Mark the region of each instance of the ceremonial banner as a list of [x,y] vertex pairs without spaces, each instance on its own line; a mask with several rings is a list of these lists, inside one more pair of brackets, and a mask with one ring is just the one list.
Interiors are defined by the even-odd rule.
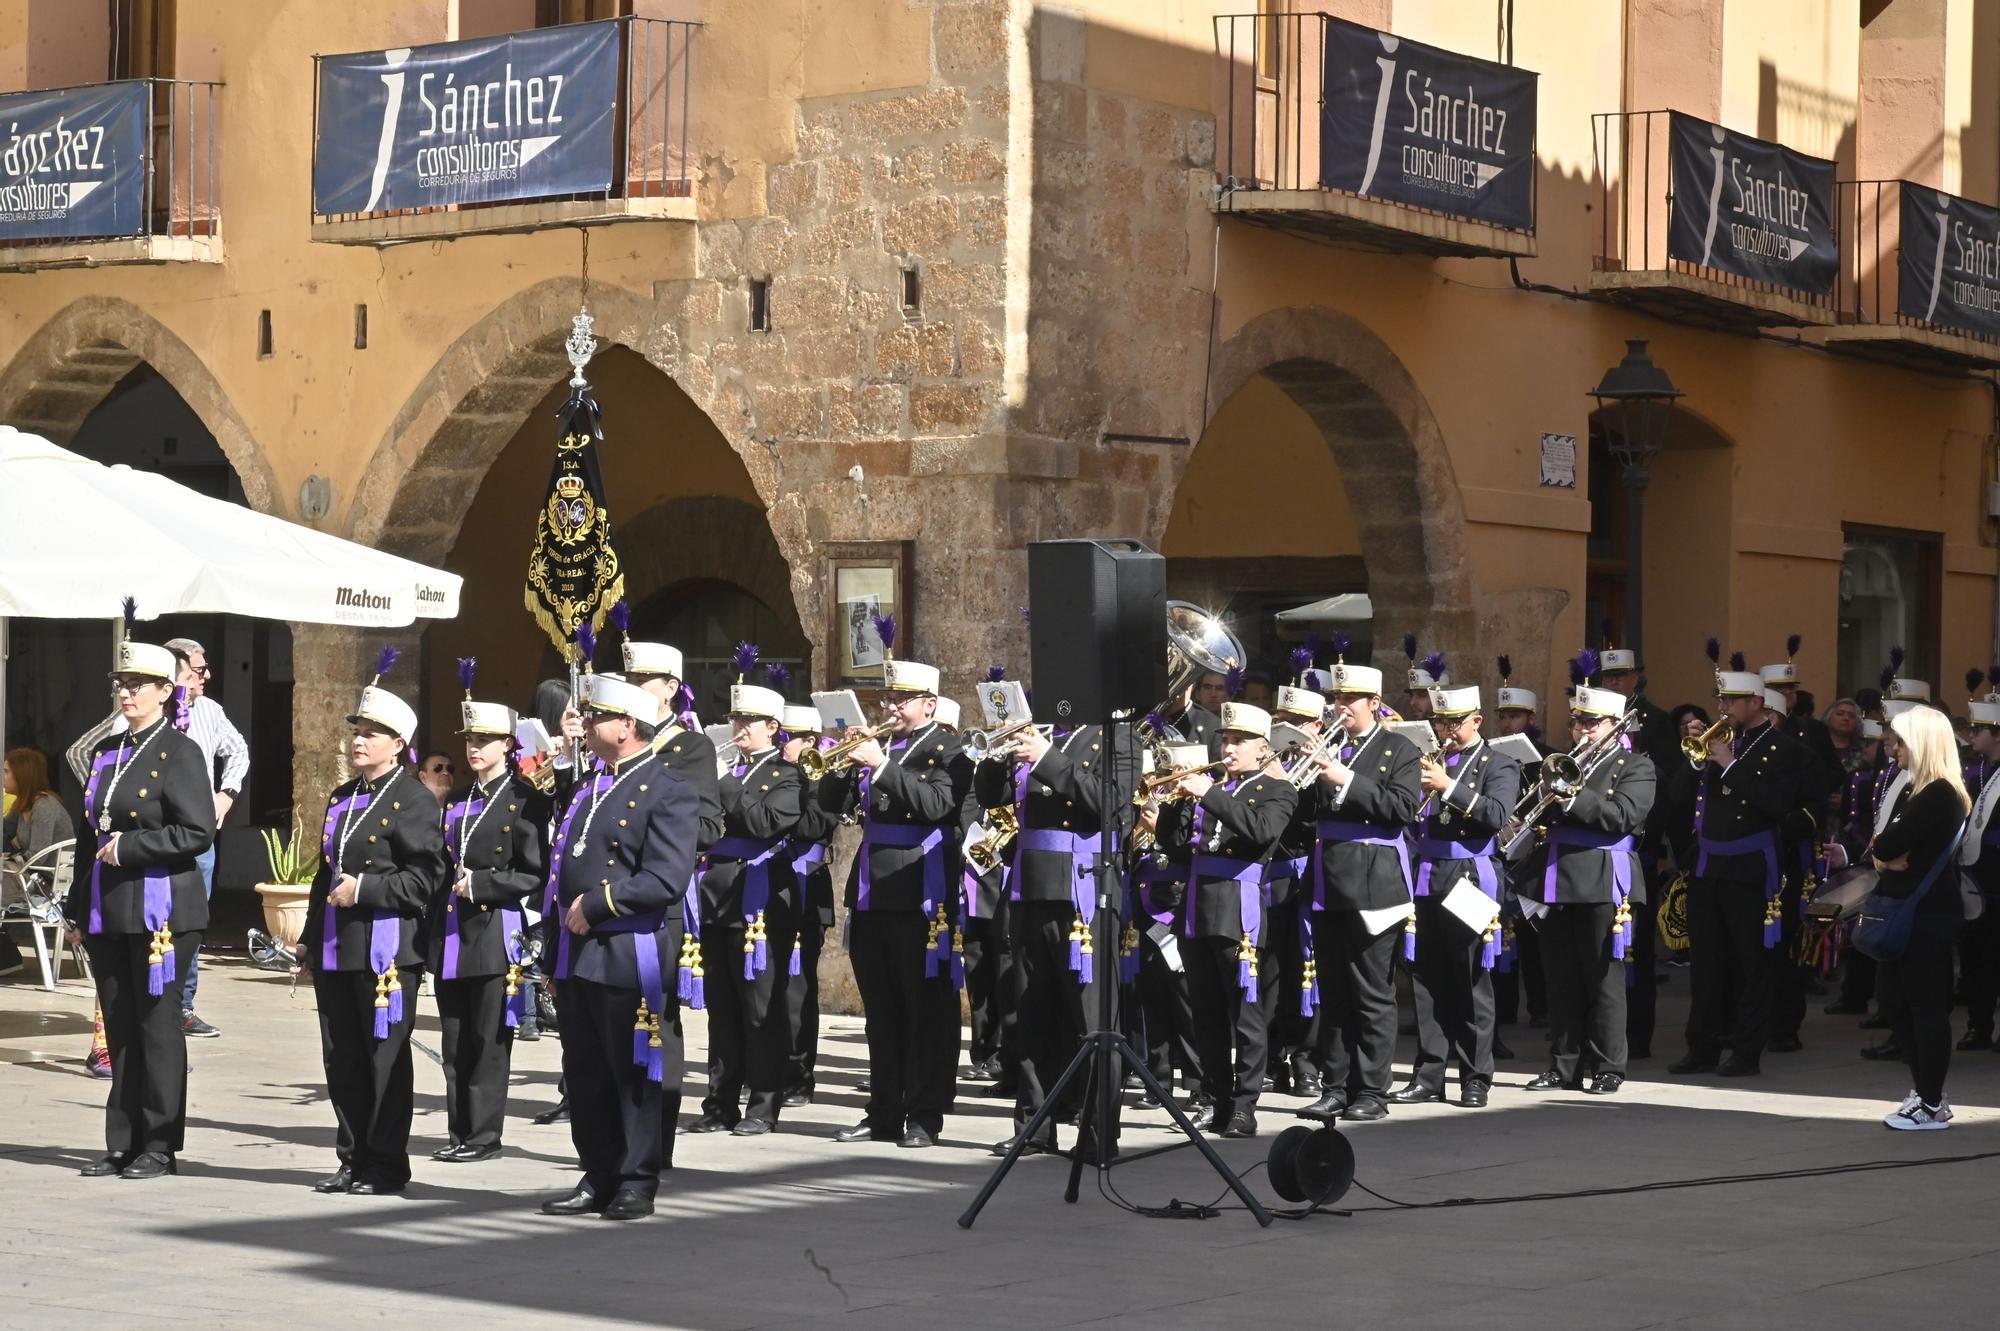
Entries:
[[603,438],[599,407],[587,385],[577,386],[560,412],[563,425],[530,556],[525,592],[525,606],[566,658],[574,654],[577,626],[587,622],[594,632],[613,603],[623,596],[622,572],[613,545],[597,447]]
[[153,86],[146,82],[121,82],[0,97],[0,240],[137,236],[145,232],[147,144]]
[[322,216],[608,192],[613,174],[621,25],[606,21],[511,33],[491,38],[321,58],[318,62],[318,105],[314,165],[314,210]]
[[1906,181],[1901,183],[1901,228],[1898,311],[1904,316],[1989,337],[2000,337],[2000,210]]
[[1526,231],[1533,231],[1537,74],[1485,61],[1329,17],[1324,24],[1321,127],[1321,180],[1325,186]]
[[1832,222],[1835,164],[1673,111],[1670,125],[1671,203],[1668,256],[1777,285],[1823,295],[1832,291],[1838,267],[1837,245]]

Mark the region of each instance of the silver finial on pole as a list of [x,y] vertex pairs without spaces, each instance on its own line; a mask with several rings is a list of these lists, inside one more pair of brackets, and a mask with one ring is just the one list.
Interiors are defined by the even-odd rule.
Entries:
[[596,342],[592,332],[593,319],[586,309],[580,309],[578,314],[574,317],[572,331],[565,343],[566,354],[573,368],[573,374],[569,382],[571,387],[580,388],[588,386],[583,371],[593,356]]

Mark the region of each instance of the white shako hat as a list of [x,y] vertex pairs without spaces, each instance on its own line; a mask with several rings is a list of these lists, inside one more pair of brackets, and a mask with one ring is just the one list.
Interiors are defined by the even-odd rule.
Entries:
[[1325,713],[1327,706],[1325,696],[1309,689],[1292,685],[1278,685],[1274,695],[1273,714],[1304,717],[1310,720],[1319,720]]
[[658,725],[665,704],[643,687],[616,676],[604,674],[583,675],[580,683],[581,709],[587,713],[629,716],[646,725]]
[[1434,687],[1428,691],[1433,714],[1438,717],[1461,718],[1481,710],[1480,689],[1476,685],[1456,688]]
[[1882,706],[1885,722],[1893,721],[1897,717],[1923,704],[1915,699],[1884,699]]
[[1886,697],[1897,701],[1928,702],[1931,698],[1930,684],[1920,679],[1897,677],[1892,679]]
[[667,644],[626,639],[621,646],[623,671],[627,676],[646,675],[663,675],[679,680],[684,678],[684,660],[681,650]]
[[781,724],[786,731],[796,735],[817,735],[822,732],[823,722],[817,709],[811,706],[787,704],[782,711]]
[[1860,737],[1867,739],[1879,739],[1883,736],[1884,730],[1883,723],[1870,718],[1862,718],[1860,725]]
[[961,710],[958,701],[945,697],[938,697],[933,719],[939,724],[957,731],[961,720]]
[[1996,700],[1990,697],[1970,701],[1968,705],[1971,722],[1975,725],[2000,726],[2000,700]]
[[1537,695],[1530,690],[1511,686],[1512,667],[1511,658],[1505,654],[1496,658],[1501,685],[1496,694],[1496,707],[1498,711],[1535,711],[1538,705]]
[[1380,695],[1383,681],[1382,672],[1374,667],[1354,665],[1336,661],[1332,666],[1324,668],[1323,672],[1329,679],[1325,692],[1333,695],[1350,694]]
[[1269,740],[1271,726],[1271,715],[1263,709],[1249,704],[1231,701],[1222,704],[1219,732],[1250,734]]
[[462,737],[478,736],[490,738],[499,737],[513,738],[519,721],[518,713],[504,704],[476,701],[472,694],[476,663],[476,658],[467,657],[458,659],[459,675],[464,694],[461,704],[461,728],[458,734]]
[[937,667],[920,662],[896,659],[890,659],[883,662],[884,686],[891,691],[921,694],[937,694],[941,674]]
[[1637,661],[1636,652],[1630,649],[1607,647],[1598,653],[1599,676],[1621,673],[1628,673],[1637,669]]
[[766,687],[739,683],[730,687],[729,715],[734,716],[750,716],[781,722],[787,709],[783,696],[775,690]]
[[1763,704],[1766,709],[1776,713],[1783,714],[1788,711],[1788,704],[1782,693],[1774,689],[1766,687],[1762,691]]
[[1715,675],[1715,692],[1718,697],[1761,697],[1764,691],[1763,680],[1755,672],[1727,670],[1716,670]]
[[363,690],[354,712],[346,718],[350,724],[366,721],[389,730],[408,745],[413,743],[417,728],[417,716],[413,708],[401,698],[380,686],[379,682],[401,655],[400,650],[392,646],[383,648],[378,657],[373,678]]
[[1580,684],[1574,690],[1570,705],[1570,711],[1596,718],[1618,718],[1623,716],[1629,700],[1625,695],[1615,690],[1609,690]]
[[163,646],[133,641],[131,636],[137,625],[138,615],[136,599],[130,596],[123,598],[123,624],[116,647],[112,675],[131,674],[156,678],[173,685],[178,679],[178,663],[172,651]]

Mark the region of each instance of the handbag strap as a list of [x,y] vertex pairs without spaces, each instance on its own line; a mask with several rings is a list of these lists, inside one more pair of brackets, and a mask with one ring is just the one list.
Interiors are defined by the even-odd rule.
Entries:
[[1957,851],[1963,839],[1970,822],[1969,818],[1962,818],[1959,828],[1946,851],[1932,866],[1918,886],[1907,899],[1912,910],[1937,879],[1945,864],[1955,861]]

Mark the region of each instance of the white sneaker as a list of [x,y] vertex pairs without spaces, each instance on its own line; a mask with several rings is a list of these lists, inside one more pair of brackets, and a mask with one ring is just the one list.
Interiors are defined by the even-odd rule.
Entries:
[[1920,1103],[1920,1097],[1918,1092],[1912,1088],[1906,1095],[1899,1104],[1897,1113],[1906,1112]]
[[1942,1130],[1948,1127],[1952,1116],[1949,1108],[1942,1103],[1936,1108],[1926,1106],[1919,1100],[1915,1105],[1903,1108],[1885,1117],[1884,1124],[1893,1130],[1914,1131]]

